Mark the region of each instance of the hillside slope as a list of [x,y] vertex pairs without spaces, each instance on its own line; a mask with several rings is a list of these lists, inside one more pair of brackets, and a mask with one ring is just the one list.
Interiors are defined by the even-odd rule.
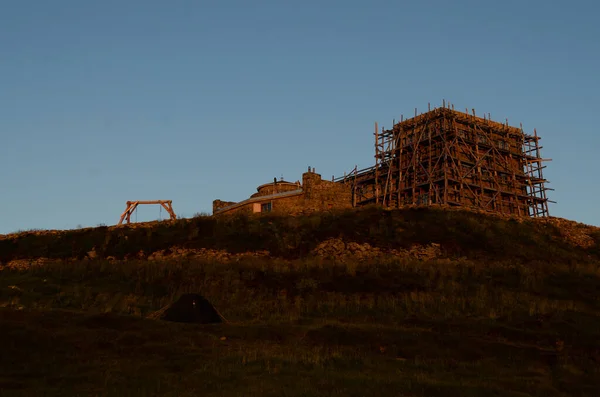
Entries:
[[433,243],[440,244],[445,256],[490,257],[494,259],[535,260],[568,260],[594,258],[599,256],[600,229],[557,218],[541,219],[504,218],[487,214],[458,210],[451,211],[433,208],[421,208],[390,210],[374,207],[361,209],[321,213],[292,217],[274,215],[270,216],[197,217],[192,219],[62,231],[36,231],[0,236],[0,265],[14,260],[40,258],[56,259],[111,258],[120,259],[146,257],[154,252],[174,248],[223,250],[232,253],[268,251],[270,256],[295,259],[308,255],[323,241],[334,238],[389,250]]
[[[270,216],[226,218],[203,217],[173,222],[56,232],[35,232],[4,236],[0,240],[0,339],[5,341],[0,359],[0,389],[3,396],[49,395],[222,396],[404,395],[409,396],[596,396],[600,386],[600,238],[599,229],[563,220],[514,220],[467,212],[426,209],[387,210],[371,208],[297,217]],[[146,319],[149,315],[188,292],[202,293],[229,322],[217,325],[176,324]]]

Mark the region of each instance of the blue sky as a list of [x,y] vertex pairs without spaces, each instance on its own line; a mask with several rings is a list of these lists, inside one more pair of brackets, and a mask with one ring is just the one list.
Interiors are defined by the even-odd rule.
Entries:
[[[444,98],[460,109],[470,108],[532,131],[534,127],[542,137],[543,156],[553,159],[544,173],[555,190],[550,214],[600,226],[598,159],[600,144],[597,115],[600,104],[600,24],[596,23],[600,7],[596,1],[361,1],[349,0],[293,1],[77,0],[0,1],[0,234],[30,228],[61,229],[116,223],[128,200],[172,199],[175,212],[185,217],[211,211],[213,199],[237,201],[248,197],[259,185],[281,176],[295,182],[310,165],[326,178],[373,164],[373,122],[390,128],[394,119],[441,104]],[[139,209],[138,221],[158,219],[159,207],[149,206]]]

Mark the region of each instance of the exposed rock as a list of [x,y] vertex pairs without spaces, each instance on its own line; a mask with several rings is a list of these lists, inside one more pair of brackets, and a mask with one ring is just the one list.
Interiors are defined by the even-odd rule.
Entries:
[[440,244],[435,243],[431,243],[426,246],[417,245],[413,245],[409,251],[410,255],[419,259],[425,260],[429,260],[434,259],[442,255]]
[[320,243],[312,252],[313,255],[333,259],[342,259],[351,257],[357,259],[364,259],[384,256],[407,257],[412,257],[423,260],[427,260],[434,259],[442,255],[440,244],[432,243],[426,246],[416,244],[412,246],[410,250],[401,249],[383,250],[377,247],[374,247],[367,243],[360,244],[355,242],[350,242],[346,243],[340,239],[329,239]]
[[600,228],[564,219],[552,217],[544,218],[536,219],[537,222],[553,225],[559,230],[560,237],[554,237],[557,239],[561,239],[574,246],[586,249],[593,247],[596,243],[595,239],[590,235],[592,234],[600,232]]
[[22,271],[27,270],[33,267],[43,266],[50,263],[57,262],[61,262],[57,260],[53,260],[46,258],[34,258],[32,259],[23,259],[10,261],[4,265],[0,265],[0,270],[13,270]]
[[265,257],[271,254],[267,251],[258,251],[233,254],[223,250],[205,249],[207,248],[195,249],[173,248],[170,250],[165,250],[155,251],[146,258],[153,261],[169,258],[184,258],[207,259],[221,261],[225,262],[250,257]]
[[87,258],[92,259],[93,259],[97,258],[97,254],[95,248],[95,246],[91,251],[87,252]]
[[[122,261],[135,260],[145,260],[156,261],[177,258],[181,258],[211,260],[222,262],[239,261],[245,258],[258,257],[270,257],[269,251],[257,251],[233,254],[223,250],[205,249],[207,248],[195,249],[188,249],[175,247],[173,248],[154,252],[148,255],[142,250],[135,254],[131,254],[126,256]],[[10,261],[5,264],[0,263],[0,269],[15,270],[23,271],[35,266],[42,266],[49,263],[56,262],[61,262],[65,260],[51,260],[47,258],[35,258],[31,259],[22,259]],[[101,259],[94,249],[86,254],[85,260],[94,260]],[[113,256],[109,256],[103,259],[112,262],[120,261]],[[69,260],[75,260],[74,257]]]
[[346,252],[346,244],[340,239],[329,239],[322,242],[313,250],[313,254],[318,256],[327,257],[336,257],[344,255]]

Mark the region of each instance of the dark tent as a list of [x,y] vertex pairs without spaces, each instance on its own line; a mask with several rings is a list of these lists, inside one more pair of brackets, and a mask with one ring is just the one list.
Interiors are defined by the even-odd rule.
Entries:
[[188,323],[199,323],[203,324],[220,323],[224,320],[208,300],[206,300],[201,294],[185,294],[163,311],[160,319],[168,321]]

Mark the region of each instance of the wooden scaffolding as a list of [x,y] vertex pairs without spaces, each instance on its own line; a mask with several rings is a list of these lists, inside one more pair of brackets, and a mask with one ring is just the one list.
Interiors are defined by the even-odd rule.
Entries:
[[523,216],[544,217],[549,215],[548,204],[546,181],[543,176],[544,162],[551,160],[540,157],[539,137],[534,129],[533,135],[525,134],[522,125],[518,128],[493,121],[489,117],[477,117],[473,109],[471,114],[455,111],[453,106],[444,103],[442,107],[427,112],[409,119],[394,123],[393,128],[389,130],[375,128],[375,165],[367,169],[354,171],[339,182],[352,183],[354,195],[353,203],[358,206],[374,203],[389,207],[400,207],[406,205],[424,205],[441,204],[470,207],[490,211]]

